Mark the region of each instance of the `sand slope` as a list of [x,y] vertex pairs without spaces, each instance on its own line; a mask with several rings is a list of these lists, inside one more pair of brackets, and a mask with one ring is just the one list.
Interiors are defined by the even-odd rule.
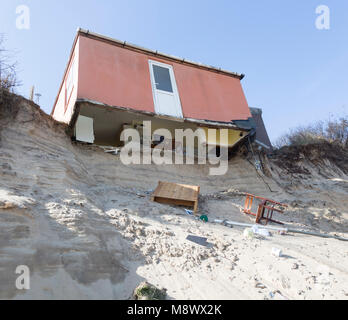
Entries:
[[[0,104],[0,299],[128,299],[138,284],[145,280],[166,289],[170,299],[348,299],[348,243],[332,239],[317,238],[303,235],[283,235],[272,233],[272,237],[247,239],[243,235],[243,229],[199,222],[186,215],[183,209],[148,201],[159,180],[201,185],[200,212],[208,215],[210,219],[219,218],[251,223],[251,219],[240,212],[244,199],[240,192],[250,192],[289,204],[289,209],[281,219],[289,225],[348,237],[348,177],[344,172],[345,168],[328,158],[309,156],[298,151],[296,158],[289,154],[287,160],[282,158],[284,154],[264,161],[266,175],[257,171],[247,158],[237,157],[231,160],[227,175],[214,177],[208,175],[208,166],[124,166],[116,156],[105,154],[100,148],[72,143],[65,133],[65,126],[55,122],[36,106],[19,97],[14,105]],[[31,289],[26,291],[17,290],[15,286],[17,265],[28,265],[31,272]],[[211,247],[206,248],[185,240],[189,234],[207,237]],[[273,246],[283,251],[284,257],[275,257],[270,253]]]

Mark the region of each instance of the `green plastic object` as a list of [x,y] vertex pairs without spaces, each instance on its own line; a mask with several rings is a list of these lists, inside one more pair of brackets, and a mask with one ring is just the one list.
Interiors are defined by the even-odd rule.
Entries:
[[208,217],[206,215],[202,215],[200,218],[200,220],[205,221],[203,222],[208,222]]

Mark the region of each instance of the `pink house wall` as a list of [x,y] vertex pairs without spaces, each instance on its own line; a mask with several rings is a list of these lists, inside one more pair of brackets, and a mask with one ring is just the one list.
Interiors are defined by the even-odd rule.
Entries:
[[[79,58],[79,39],[77,39],[76,44],[73,49],[71,56],[64,74],[60,89],[53,108],[52,113],[53,118],[60,122],[69,123],[72,117],[75,103],[77,98],[78,86],[78,80]],[[70,96],[68,98],[66,89],[68,74],[72,67],[74,68],[73,88]]]
[[159,59],[146,53],[134,51],[114,45],[110,43],[90,38],[80,34],[79,39],[79,58],[78,97],[92,100],[119,107],[127,107],[138,110],[154,112],[154,106],[148,60],[156,60],[173,66],[175,76],[183,111],[184,117],[197,119],[230,122],[232,120],[247,120],[251,115],[239,78],[229,76],[191,66],[184,65],[170,60]]

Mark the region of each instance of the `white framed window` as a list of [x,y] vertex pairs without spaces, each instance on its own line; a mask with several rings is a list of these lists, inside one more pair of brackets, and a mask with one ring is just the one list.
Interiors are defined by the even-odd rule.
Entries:
[[153,60],[149,60],[150,73],[152,86],[155,109],[155,113],[162,115],[167,115],[178,118],[183,118],[182,108],[178,91],[175,79],[173,68],[171,65],[166,64]]

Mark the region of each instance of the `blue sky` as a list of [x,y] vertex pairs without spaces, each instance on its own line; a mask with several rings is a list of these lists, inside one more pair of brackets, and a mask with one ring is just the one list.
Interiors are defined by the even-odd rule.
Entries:
[[[42,94],[40,105],[46,112],[50,112],[60,84],[77,27],[81,27],[99,33],[167,53],[241,73],[246,75],[242,83],[249,105],[263,108],[264,119],[272,141],[292,127],[304,125],[317,120],[328,119],[330,115],[346,115],[348,111],[348,1],[334,0],[308,0],[304,1],[286,0],[217,0],[213,1],[197,0],[176,1],[158,0],[82,0],[19,0],[0,0],[0,33],[5,33],[7,49],[18,51],[16,59],[19,63],[19,77],[23,84],[17,91],[27,97],[31,86],[35,85],[37,91]],[[315,27],[316,7],[323,4],[330,8],[330,30],[319,30]],[[30,8],[30,30],[20,30],[16,28],[16,7],[23,4]]]

